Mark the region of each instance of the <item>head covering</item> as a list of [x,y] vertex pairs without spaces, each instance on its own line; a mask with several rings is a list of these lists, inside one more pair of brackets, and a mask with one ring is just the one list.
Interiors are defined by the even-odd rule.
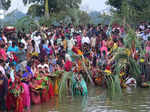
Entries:
[[64,66],[66,71],[69,72],[71,70],[72,66],[72,62],[68,60],[68,62],[67,60]]
[[44,68],[49,68],[48,64],[44,64]]
[[25,78],[29,76],[27,75],[32,75],[33,78],[33,74],[30,67],[28,66],[26,67],[27,71],[28,72],[25,72],[22,76],[22,78]]

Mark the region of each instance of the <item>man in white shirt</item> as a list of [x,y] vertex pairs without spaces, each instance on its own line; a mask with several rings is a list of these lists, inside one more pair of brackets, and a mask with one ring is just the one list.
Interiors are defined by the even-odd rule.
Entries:
[[72,50],[72,49],[75,44],[75,42],[73,38],[71,36],[70,38],[72,39],[67,40],[68,50]]
[[41,37],[38,33],[37,35],[37,32],[33,32],[35,33],[32,35],[32,40],[34,40],[35,44],[35,46],[36,52],[40,53],[39,44],[40,46],[41,41]]

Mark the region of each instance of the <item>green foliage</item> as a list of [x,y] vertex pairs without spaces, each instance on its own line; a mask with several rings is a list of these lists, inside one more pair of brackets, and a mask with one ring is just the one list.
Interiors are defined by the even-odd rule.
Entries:
[[[117,48],[117,50],[115,50],[112,54],[114,57],[115,64],[113,66],[114,69],[112,74],[111,75],[107,75],[106,73],[105,78],[107,83],[108,89],[112,96],[117,95],[115,94],[120,94],[121,92],[120,81],[119,76],[120,78],[120,72],[126,72],[126,70],[128,70],[127,75],[131,76],[129,77],[134,77],[135,79],[139,79],[141,73],[139,64],[138,63],[131,54],[133,49],[137,48],[141,51],[142,51],[141,45],[141,41],[136,37],[135,31],[130,28],[129,27],[127,35],[124,39],[125,48]],[[145,54],[141,52],[142,53],[139,55]]]
[[54,23],[62,21],[63,22],[67,24],[72,23],[75,25],[84,24],[89,24],[91,21],[89,15],[85,12],[81,11],[77,9],[68,9],[70,10],[63,11],[63,10],[58,13],[55,13],[51,14],[49,18],[45,17],[41,17],[40,22],[39,20],[40,25],[43,24],[48,25],[48,26]]
[[43,24],[48,26],[51,25],[52,21],[55,21],[57,19],[54,17],[50,17],[50,19],[48,19],[48,18],[44,16],[40,18],[39,23],[41,26]]
[[41,5],[37,4],[33,4],[35,5],[31,5],[28,10],[28,13],[27,14],[33,17],[38,17],[44,15],[43,11],[42,13],[42,9]]
[[142,46],[142,42],[139,37],[138,39],[136,36],[136,35],[135,31],[133,29],[129,28],[128,31],[127,36],[126,34],[126,38],[124,38],[124,43],[126,48],[132,49],[134,43],[134,47],[140,50],[140,56],[144,56],[145,52],[145,48],[144,51],[141,46]]
[[[148,21],[149,23],[150,13],[149,15],[150,9],[150,5],[149,7],[150,1],[148,0],[108,0],[107,3],[108,4],[117,9],[115,11],[113,10],[114,19],[115,18],[120,18],[119,23],[123,24],[124,25],[128,24],[134,27],[135,27],[135,23],[136,24],[143,21]],[[121,23],[120,21],[121,19]]]
[[[69,89],[68,87],[67,89],[67,82],[69,79],[70,83],[71,87],[72,87],[72,81],[73,73],[71,72],[64,72],[61,78],[61,80],[59,86],[59,95],[61,98],[64,94],[65,96],[68,88]],[[72,89],[72,88],[71,88],[71,89]]]
[[128,65],[130,69],[129,70],[129,75],[135,78],[139,75],[140,75],[140,68],[138,64],[132,56],[133,55],[127,55],[129,54],[125,51],[128,49],[131,53],[131,51],[134,47],[139,49],[142,50],[141,45],[141,43],[136,37],[134,30],[130,29],[129,30],[127,36],[124,38],[125,48],[118,48],[116,52],[114,53],[115,57],[116,64],[114,65],[115,69],[115,72],[118,74],[121,72],[119,71],[125,67],[125,69]]
[[[125,47],[131,49],[132,47],[132,42],[134,41],[135,42],[137,38],[136,35],[135,31],[130,28],[128,31],[127,36],[126,34],[126,38],[124,38]],[[137,47],[138,47],[138,46],[137,45]]]
[[46,1],[47,0],[23,0],[26,5],[28,2],[31,3],[37,3],[41,5],[41,7],[43,7],[46,12],[45,8],[46,10],[47,8],[45,7],[49,7],[50,13],[52,10],[52,8],[54,12],[57,13],[63,10],[72,9],[74,8],[79,9],[81,2],[81,0],[49,0],[48,3],[48,5]]
[[[0,6],[2,5],[2,7],[3,9],[8,10],[8,8],[10,7],[11,4],[11,0],[2,0],[0,2],[1,5]],[[1,8],[1,7],[0,8]]]
[[112,17],[104,13],[99,16],[99,17],[101,20],[101,24],[109,25],[110,21],[111,21]]
[[86,25],[91,23],[91,19],[87,12],[83,11],[79,11],[79,24],[81,24]]
[[122,8],[122,6],[125,2],[126,3],[131,7],[136,9],[135,10],[139,11],[143,11],[144,8],[149,7],[149,5],[150,1],[148,0],[108,0],[107,3],[108,4],[112,6],[118,10],[119,12]]
[[21,30],[23,27],[25,30],[25,32],[30,32],[31,28],[33,32],[35,30],[38,28],[38,27],[34,20],[35,19],[30,18],[32,17],[26,16],[24,17],[19,20],[18,21],[15,25],[15,28],[16,26],[17,30]]
[[116,55],[115,60],[116,60],[116,64],[114,65],[115,69],[114,72],[115,70],[115,74],[119,75],[121,70],[127,67],[128,65],[129,67],[129,74],[127,74],[135,78],[139,75],[140,75],[140,68],[138,64],[132,57],[133,56],[128,56],[127,54],[120,52]]
[[117,95],[121,95],[122,91],[121,92],[120,82],[119,75],[117,74],[114,75],[112,74],[108,76],[105,74],[105,78],[108,89],[108,93],[113,97],[115,97]]
[[107,3],[109,5],[110,5],[119,10],[120,8],[121,10],[121,7],[123,0],[108,0]]
[[26,6],[27,3],[31,4],[30,3],[40,2],[45,0],[23,0],[23,2]]
[[[52,7],[52,8],[54,8],[54,11],[58,12],[62,10],[66,10],[66,9],[71,8],[72,9],[72,8],[75,8],[78,9],[80,7],[80,4],[81,4],[81,0],[52,0],[52,4],[54,1],[56,1],[55,7]],[[49,5],[51,7],[50,5]],[[50,3],[51,4],[51,3]]]

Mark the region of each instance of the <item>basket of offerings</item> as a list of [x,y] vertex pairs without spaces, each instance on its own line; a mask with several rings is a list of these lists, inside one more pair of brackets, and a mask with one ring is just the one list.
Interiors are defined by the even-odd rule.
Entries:
[[41,90],[43,88],[42,85],[38,85],[33,89],[37,90]]
[[142,88],[149,88],[150,86],[150,82],[149,81],[147,82],[143,82],[141,85]]

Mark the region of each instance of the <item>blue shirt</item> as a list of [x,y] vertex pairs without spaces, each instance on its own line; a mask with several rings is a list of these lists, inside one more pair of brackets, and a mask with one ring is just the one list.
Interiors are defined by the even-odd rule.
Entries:
[[50,48],[48,48],[48,46],[44,44],[43,47],[43,49],[45,49],[47,54],[50,54]]
[[15,52],[15,53],[19,51],[19,50],[18,46],[12,47],[13,46],[9,46],[7,50],[7,52]]

